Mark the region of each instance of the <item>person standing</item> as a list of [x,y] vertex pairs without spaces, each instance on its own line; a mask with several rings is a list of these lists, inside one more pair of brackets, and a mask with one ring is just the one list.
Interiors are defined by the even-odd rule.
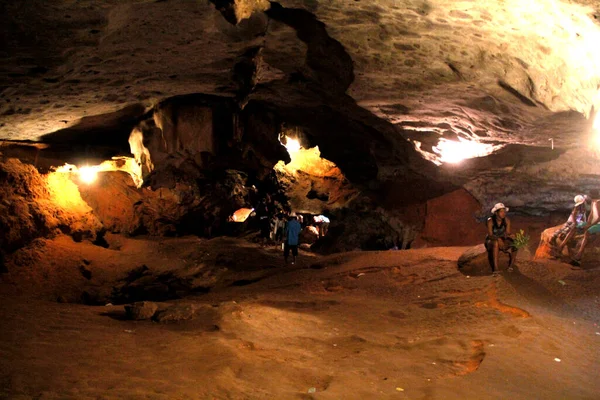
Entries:
[[259,219],[260,233],[260,237],[264,240],[269,239],[270,233],[270,212],[269,208],[265,199],[263,198],[256,207],[256,214]]
[[485,246],[488,252],[488,258],[493,274],[499,274],[499,269],[498,260],[500,251],[509,254],[509,263],[508,267],[511,271],[516,259],[516,254],[517,250],[513,245],[513,240],[510,236],[511,230],[510,220],[505,216],[509,209],[502,203],[498,203],[491,209],[492,215],[487,221],[487,229],[488,233],[485,240]]
[[299,236],[302,229],[301,225],[297,220],[296,212],[292,212],[289,217],[288,221],[285,228],[284,239],[284,259],[286,264],[287,264],[290,251],[292,252],[292,264],[295,264],[296,258],[298,254]]

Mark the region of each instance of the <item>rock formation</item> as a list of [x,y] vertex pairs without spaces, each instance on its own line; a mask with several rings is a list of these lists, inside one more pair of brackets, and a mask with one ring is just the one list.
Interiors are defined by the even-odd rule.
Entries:
[[[88,6],[70,2],[24,2],[2,5],[3,53],[0,71],[0,139],[11,141],[3,153],[31,163],[42,170],[65,163],[95,163],[132,152],[150,189],[132,213],[138,217],[105,218],[106,230],[163,234],[220,230],[219,224],[238,207],[252,207],[253,184],[260,194],[278,193],[295,208],[334,211],[340,216],[363,215],[365,236],[342,248],[394,241],[406,245],[419,237],[431,243],[446,243],[439,227],[422,212],[425,203],[433,210],[436,199],[463,189],[474,199],[465,208],[480,221],[495,202],[503,201],[521,215],[544,216],[568,209],[574,194],[595,190],[600,173],[592,120],[600,104],[597,41],[600,36],[597,11],[592,1],[550,2],[539,0],[524,5],[516,0],[480,3],[404,1],[400,2],[292,0],[273,2],[261,0],[215,0],[208,2],[167,2],[115,4],[102,0]],[[278,137],[290,127],[301,132],[304,149],[318,148],[321,156],[339,168],[334,175],[293,177],[279,172],[278,181],[272,177],[273,166],[291,161]],[[143,216],[165,213],[159,228]],[[139,194],[121,181],[117,186],[134,198]],[[217,203],[217,194],[233,190],[224,205]],[[29,148],[20,140],[42,141],[45,147]],[[184,220],[202,220],[197,231],[185,226]],[[99,198],[94,207],[106,216],[107,208]],[[163,196],[171,206],[150,205]]]

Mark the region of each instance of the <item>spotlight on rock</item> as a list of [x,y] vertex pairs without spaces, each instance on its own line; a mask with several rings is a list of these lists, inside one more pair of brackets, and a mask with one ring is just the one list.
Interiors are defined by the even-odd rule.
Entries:
[[93,183],[97,178],[98,172],[117,171],[127,172],[131,177],[134,183],[138,188],[142,186],[143,182],[141,171],[141,165],[134,160],[136,159],[129,157],[114,157],[110,160],[107,160],[98,165],[78,167],[71,164],[67,164],[57,167],[53,167],[53,170],[58,173],[66,173],[77,176],[79,181],[89,184]]
[[287,137],[286,143],[285,146],[289,154],[292,155],[296,153],[302,149],[300,148],[302,148],[298,139]]
[[459,137],[458,141],[441,138],[436,146],[431,147],[433,151],[437,156],[437,160],[441,163],[447,163],[454,164],[462,162],[464,160],[488,155],[495,151],[498,147],[493,145],[465,139]]
[[81,180],[85,183],[90,184],[94,182],[97,178],[97,172],[96,168],[88,166],[84,166],[84,167],[79,168],[79,176]]

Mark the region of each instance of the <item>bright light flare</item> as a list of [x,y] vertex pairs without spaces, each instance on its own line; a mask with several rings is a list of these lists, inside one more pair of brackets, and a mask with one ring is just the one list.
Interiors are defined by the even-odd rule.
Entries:
[[113,157],[113,159],[105,161],[98,165],[78,167],[69,163],[55,168],[55,172],[62,173],[76,174],[83,183],[90,184],[96,181],[98,172],[113,171],[122,171],[128,173],[138,188],[143,184],[143,179],[141,176],[141,170],[140,165],[136,162],[134,158],[128,157]]
[[287,137],[285,146],[289,154],[291,155],[301,150],[302,148],[298,140],[298,139]]
[[86,166],[79,169],[79,176],[84,183],[90,184],[94,182],[97,178],[97,172],[95,168],[93,167]]
[[485,156],[491,154],[496,148],[496,146],[465,139],[459,137],[457,141],[440,138],[437,146],[432,147],[433,152],[437,154],[441,163],[448,163],[455,164],[467,159]]

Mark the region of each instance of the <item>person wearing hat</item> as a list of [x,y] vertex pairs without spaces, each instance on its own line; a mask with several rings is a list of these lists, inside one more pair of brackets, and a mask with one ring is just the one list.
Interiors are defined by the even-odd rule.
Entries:
[[579,248],[578,252],[572,260],[572,264],[579,265],[584,252],[586,246],[589,240],[590,235],[594,235],[600,233],[600,200],[591,200],[591,210],[587,221],[585,225],[580,229],[584,230],[584,235]]
[[582,232],[587,223],[586,210],[586,206],[587,196],[581,194],[574,197],[574,201],[575,205],[566,223],[558,230],[554,234],[552,238],[556,246],[555,250],[558,255],[562,254],[563,249],[578,231]]
[[506,217],[506,213],[510,210],[502,203],[498,203],[491,209],[492,215],[487,221],[487,227],[488,233],[485,242],[485,246],[488,252],[488,258],[493,274],[499,273],[498,260],[500,250],[501,251],[509,254],[509,268],[511,270],[516,260],[516,254],[517,250],[513,245],[513,240],[510,236],[511,230],[510,220]]
[[297,220],[297,216],[295,212],[290,212],[289,219],[285,227],[284,240],[284,260],[287,265],[290,249],[292,253],[292,264],[295,264],[296,258],[298,254],[299,236],[302,229],[301,224]]

